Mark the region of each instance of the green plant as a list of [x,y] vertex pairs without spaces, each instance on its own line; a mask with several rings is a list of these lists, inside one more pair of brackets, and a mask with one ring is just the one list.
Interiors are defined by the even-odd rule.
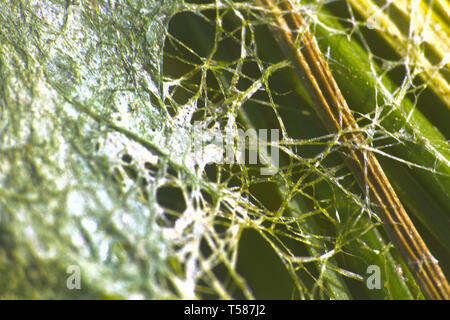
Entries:
[[[35,1],[3,1],[0,10],[0,217],[0,298],[201,298],[422,299],[423,294],[383,228],[384,222],[374,210],[372,196],[363,192],[341,158],[348,155],[348,144],[339,140],[347,131],[327,132],[311,108],[316,105],[292,67],[292,60],[281,51],[269,28],[279,28],[268,8],[255,1],[96,1],[85,2]],[[377,1],[292,1],[293,9],[300,13],[322,52],[364,138],[366,150],[375,154],[404,206],[448,278],[450,262],[449,237],[449,202],[448,98],[448,64],[445,51],[448,36],[444,13],[445,1],[420,2],[419,10],[412,10],[403,2],[394,4]],[[207,163],[192,146],[195,121],[204,128],[205,140],[210,142],[214,128],[237,138],[239,129],[280,129],[280,168],[275,175],[261,175],[260,168],[271,165],[269,160],[259,164],[228,163]],[[81,267],[82,290],[66,289],[66,268],[75,264]],[[394,48],[384,28],[400,22],[411,29]],[[382,289],[372,290],[367,287],[367,268],[373,264],[381,268]],[[432,32],[431,50],[426,33],[412,32],[423,25],[440,25],[446,36],[440,42]],[[206,141],[202,151],[211,158],[224,152]],[[303,29],[292,30],[299,48]],[[432,17],[431,22],[416,20],[419,15]]]

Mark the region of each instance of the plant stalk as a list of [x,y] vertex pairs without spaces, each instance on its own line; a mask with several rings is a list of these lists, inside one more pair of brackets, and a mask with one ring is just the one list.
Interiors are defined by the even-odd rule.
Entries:
[[431,299],[450,299],[450,287],[437,261],[432,255],[413,224],[382,169],[373,152],[366,148],[367,143],[330,71],[317,44],[309,31],[301,16],[290,2],[286,1],[277,5],[271,0],[255,0],[267,8],[264,12],[272,18],[274,23],[270,27],[274,37],[284,53],[289,58],[313,102],[315,109],[328,131],[338,135],[338,143],[342,145],[345,155],[346,162],[366,196],[372,200],[372,206],[375,212],[380,216],[391,239],[395,244],[426,298]]

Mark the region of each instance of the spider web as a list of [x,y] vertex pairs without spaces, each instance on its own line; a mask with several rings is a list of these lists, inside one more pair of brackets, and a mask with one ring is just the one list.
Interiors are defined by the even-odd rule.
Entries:
[[[372,201],[361,192],[342,161],[343,146],[338,143],[340,132],[331,136],[322,128],[298,79],[276,45],[267,26],[272,23],[263,8],[252,1],[84,1],[71,3],[56,1],[7,1],[0,9],[0,70],[1,74],[0,127],[0,296],[4,298],[227,298],[271,298],[344,299],[368,295],[366,283],[368,265],[380,266],[385,286],[376,294],[378,298],[422,297],[407,269],[400,275],[396,267],[403,264],[381,228],[382,223],[371,209]],[[429,102],[448,112],[448,49],[431,46],[439,33],[435,23],[440,17],[423,2],[292,1],[312,30],[367,140],[366,148],[378,154],[389,175],[407,172],[408,179],[393,179],[394,187],[401,191],[408,184],[421,195],[438,194],[428,204],[431,218],[416,218],[427,228],[434,219],[444,219],[436,236],[448,237],[448,149],[445,119],[436,119],[437,130],[420,112],[433,119],[433,109],[421,110]],[[273,142],[280,152],[280,167],[275,175],[260,175],[260,168],[270,166],[270,161],[261,164],[221,163],[212,162],[225,151],[210,141],[216,131],[224,132],[236,140],[241,129],[279,129],[280,141]],[[66,289],[67,267],[74,264],[81,268],[81,290]],[[349,44],[353,55],[345,61],[344,45]],[[414,202],[408,208],[413,215],[421,208]],[[195,125],[202,127],[202,137],[196,136]],[[193,141],[201,141],[200,157]],[[392,39],[395,51],[385,44]],[[407,195],[399,194],[403,201],[409,201]]]

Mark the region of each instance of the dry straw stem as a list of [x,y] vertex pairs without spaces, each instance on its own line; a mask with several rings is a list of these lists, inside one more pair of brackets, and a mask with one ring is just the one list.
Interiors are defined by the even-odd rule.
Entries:
[[447,281],[436,260],[432,255],[414,226],[382,169],[374,154],[364,147],[366,143],[364,138],[317,45],[302,18],[291,2],[283,2],[276,5],[272,0],[255,0],[265,7],[264,12],[273,20],[270,27],[274,36],[284,53],[290,60],[308,92],[316,111],[326,127],[332,133],[337,134],[346,154],[345,160],[366,196],[372,199],[374,211],[380,216],[391,239],[395,244],[423,292],[424,296],[429,299],[450,299],[450,289]]
[[[389,4],[397,10],[385,10],[377,4],[377,1],[369,0],[349,0],[350,4],[364,17],[397,52],[419,67],[419,74],[423,81],[429,84],[429,86],[446,105],[450,109],[450,84],[442,72],[440,72],[441,69],[450,67],[450,61],[446,56],[450,51],[450,30],[445,21],[449,19],[450,7],[448,1],[435,1],[432,5],[427,1],[418,1],[396,0]],[[422,44],[426,44],[434,57],[439,63],[435,66],[431,61],[430,54],[424,51],[423,46],[418,44],[417,40]],[[395,20],[407,19],[409,23],[403,27],[395,23]],[[412,41],[409,39],[418,39]]]

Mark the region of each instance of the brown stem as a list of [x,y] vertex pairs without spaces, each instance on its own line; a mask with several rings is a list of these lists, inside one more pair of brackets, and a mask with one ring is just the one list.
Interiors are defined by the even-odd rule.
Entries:
[[[381,218],[391,239],[399,250],[409,269],[422,290],[427,299],[449,299],[450,289],[446,279],[436,260],[432,255],[411,221],[375,156],[368,148],[364,148],[365,140],[349,108],[332,75],[327,63],[324,59],[316,42],[308,30],[301,16],[292,4],[288,1],[275,5],[272,0],[255,0],[261,4],[265,5],[268,13],[274,21],[270,26],[272,33],[286,56],[289,58],[305,86],[319,116],[330,133],[340,134],[340,142],[344,147],[347,154],[346,162],[365,194],[375,200],[373,208]],[[300,36],[301,47],[297,50],[296,37],[292,30]]]

